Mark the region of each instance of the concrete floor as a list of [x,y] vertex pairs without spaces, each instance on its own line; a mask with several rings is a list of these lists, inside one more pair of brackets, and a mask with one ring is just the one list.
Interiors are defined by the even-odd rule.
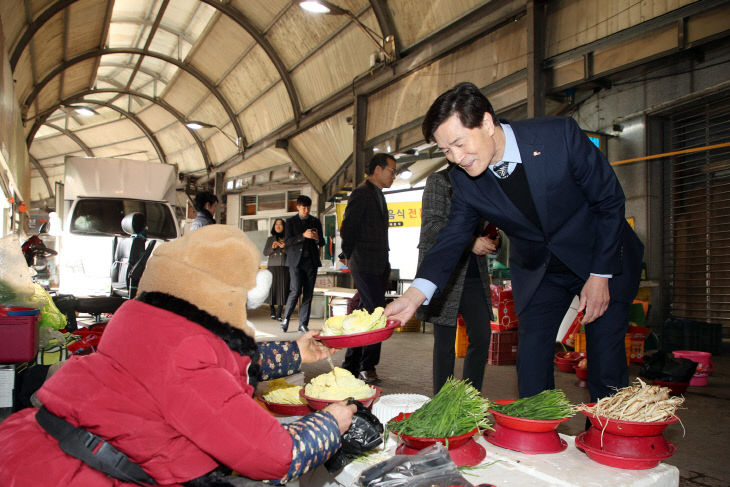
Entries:
[[[724,415],[730,408],[730,343],[725,343],[724,354],[713,357],[715,368],[707,387],[690,387],[685,395],[684,409],[678,414],[685,429],[678,422],[666,429],[665,436],[677,446],[677,453],[666,462],[679,467],[681,477],[680,486],[697,487],[730,486],[730,456],[727,451],[730,444],[730,422]],[[383,390],[383,394],[404,393],[414,393],[432,396],[431,367],[433,335],[428,324],[425,333],[415,332],[396,333],[382,345],[381,361],[376,371],[382,380],[379,385]],[[514,366],[487,366],[482,394],[491,399],[517,398],[516,370]],[[295,339],[299,335],[295,330],[282,334],[278,323],[269,318],[268,308],[249,311],[249,320],[255,323],[260,340],[281,339]],[[589,401],[587,389],[577,387],[575,375],[555,370],[556,386],[564,391],[573,403]],[[585,417],[578,415],[560,426],[557,431],[565,434],[576,435],[584,429]],[[303,366],[305,381],[330,370],[326,360],[315,364]],[[344,357],[344,351],[339,351],[333,357],[334,365],[340,365]],[[324,321],[312,319],[310,323],[310,329],[320,329]],[[455,374],[459,378],[464,359],[457,359]],[[639,373],[639,365],[632,364],[630,370],[632,379]],[[297,323],[295,314],[292,324]]]

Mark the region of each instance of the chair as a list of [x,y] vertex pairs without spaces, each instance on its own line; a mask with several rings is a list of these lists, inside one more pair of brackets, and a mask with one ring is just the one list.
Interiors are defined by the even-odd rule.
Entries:
[[[146,229],[146,219],[144,214],[136,212],[126,215],[122,220],[121,224],[122,230],[131,237],[115,237],[113,246],[114,252],[111,274],[112,295],[128,298],[135,297],[130,291],[133,287],[136,294],[136,282],[132,283],[132,272],[145,256],[149,256],[146,247],[146,237],[144,233]],[[142,269],[138,269],[135,275],[138,282]]]

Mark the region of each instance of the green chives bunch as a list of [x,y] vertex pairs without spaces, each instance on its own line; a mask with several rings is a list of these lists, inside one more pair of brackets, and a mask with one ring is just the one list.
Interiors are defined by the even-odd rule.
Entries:
[[502,405],[494,403],[490,404],[491,409],[497,412],[507,415],[526,419],[549,420],[561,419],[567,417],[572,417],[575,413],[573,406],[568,400],[563,391],[559,389],[552,389],[543,391],[536,395],[529,397],[520,399],[508,404]]
[[398,422],[390,421],[387,426],[388,430],[411,436],[425,438],[442,438],[463,435],[476,427],[491,429],[485,417],[490,403],[480,396],[479,392],[466,380],[459,381],[451,377],[446,382],[439,392],[430,400],[408,417]]

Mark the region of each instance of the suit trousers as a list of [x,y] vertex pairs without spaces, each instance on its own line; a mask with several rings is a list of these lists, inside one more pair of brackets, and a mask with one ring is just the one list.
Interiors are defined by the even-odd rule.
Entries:
[[285,312],[285,319],[288,321],[293,312],[301,293],[302,299],[299,311],[299,326],[308,327],[309,320],[314,288],[317,272],[317,266],[311,259],[304,259],[295,267],[289,267],[290,277],[290,281],[289,294],[287,300]]
[[[353,271],[352,276],[360,297],[361,307],[371,313],[377,307],[385,307],[385,293],[388,274],[375,274],[364,272],[359,272]],[[357,376],[360,371],[375,370],[375,366],[379,363],[381,348],[381,343],[358,347],[348,348],[346,352],[342,367],[348,370]]]
[[[538,288],[525,308],[518,316],[519,324],[519,338],[517,364],[519,397],[528,397],[555,387],[553,365],[556,337],[561,322],[575,295],[579,295],[585,281],[573,273],[546,273]],[[605,313],[593,322],[585,326],[587,347],[588,383],[591,403],[614,393],[614,389],[628,386],[628,369],[625,352],[625,335],[628,329],[628,319],[629,303],[611,300]]]
[[[491,335],[490,321],[492,313],[484,292],[483,282],[481,278],[466,277],[460,301],[459,311],[464,321],[469,342],[464,362],[462,378],[468,379],[477,390],[481,392],[485,368],[489,354]],[[433,394],[437,393],[449,377],[454,374],[455,354],[456,322],[453,326],[434,325],[433,376]]]

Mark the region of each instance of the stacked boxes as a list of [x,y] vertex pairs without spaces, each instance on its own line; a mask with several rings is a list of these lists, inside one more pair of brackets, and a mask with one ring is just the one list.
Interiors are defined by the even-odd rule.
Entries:
[[488,364],[493,365],[511,365],[516,363],[518,343],[518,330],[508,330],[506,331],[492,331],[491,336],[490,348],[488,360]]

